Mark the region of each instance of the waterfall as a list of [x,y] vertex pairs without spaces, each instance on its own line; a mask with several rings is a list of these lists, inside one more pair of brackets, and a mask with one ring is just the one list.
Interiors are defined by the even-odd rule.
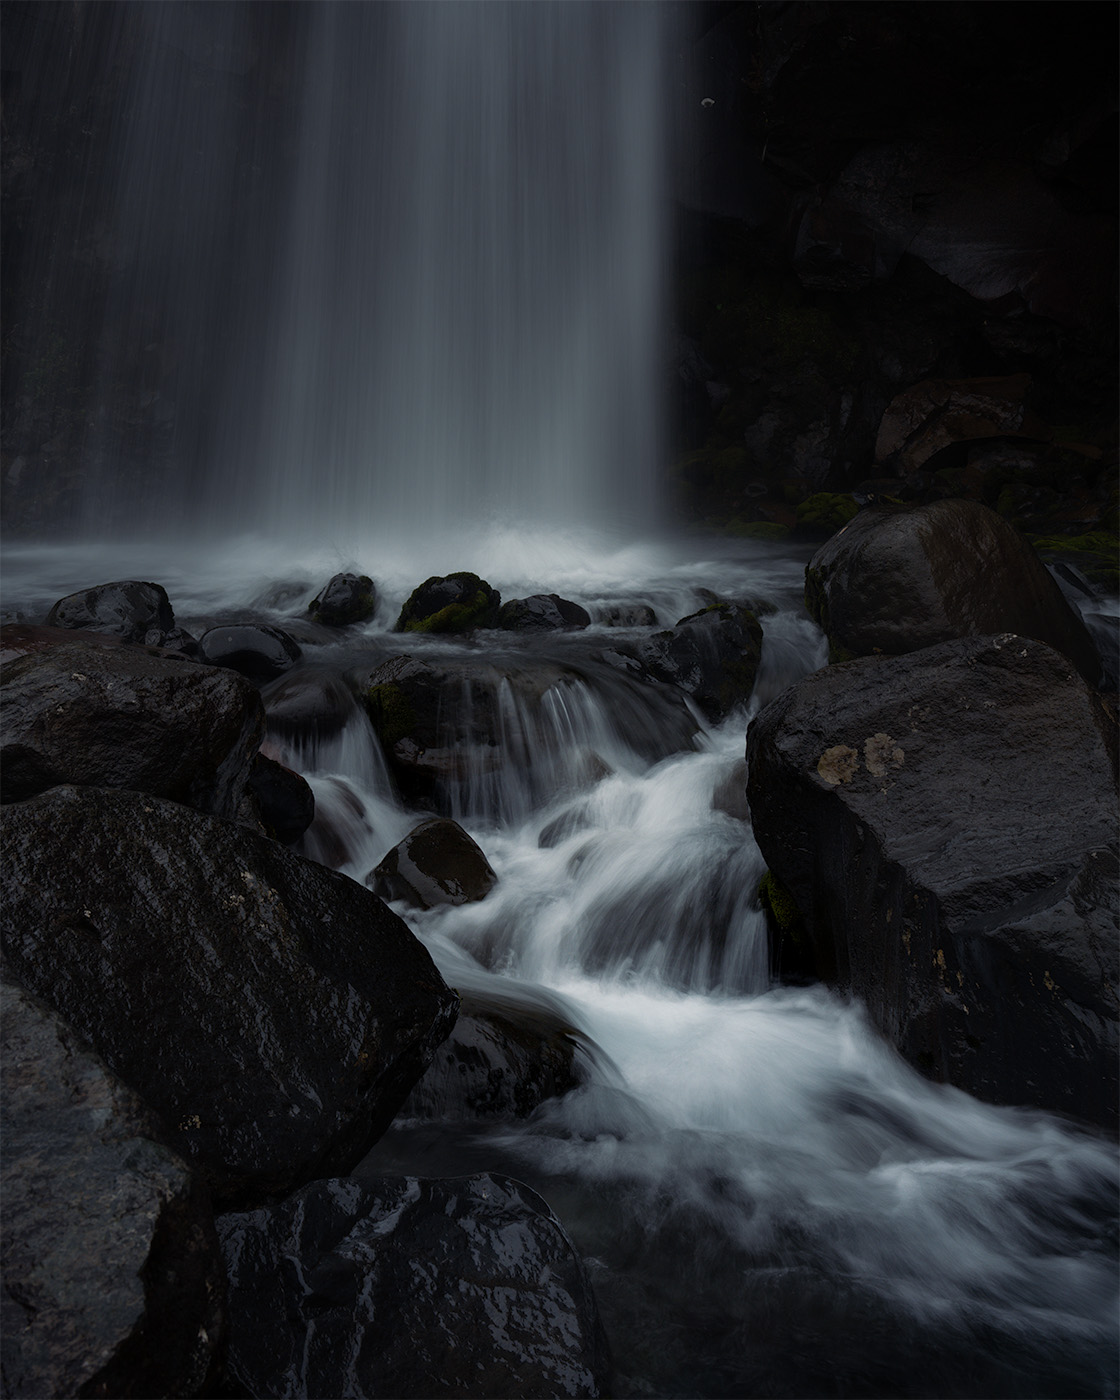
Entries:
[[[326,3],[279,5],[169,3],[125,7],[112,55],[130,60],[111,135],[99,254],[115,267],[107,295],[84,329],[99,344],[99,406],[85,433],[81,530],[244,532],[335,541],[412,532],[460,536],[496,523],[645,530],[655,523],[662,252],[661,6],[606,3]],[[121,383],[139,383],[130,438],[119,422]]]

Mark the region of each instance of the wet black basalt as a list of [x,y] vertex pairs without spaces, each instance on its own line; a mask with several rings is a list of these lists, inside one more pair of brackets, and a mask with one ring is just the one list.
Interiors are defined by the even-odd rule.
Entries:
[[513,599],[503,604],[498,615],[497,626],[503,630],[520,631],[577,630],[590,626],[590,616],[584,608],[555,594],[537,594],[525,598]]
[[748,793],[755,836],[769,868],[796,901],[820,975],[862,998],[881,1031],[923,1072],[988,1100],[1063,1111],[1116,1130],[1117,1122],[1117,966],[1116,729],[1098,699],[1060,654],[1026,637],[965,638],[896,658],[865,658],[817,671],[764,708],[747,732]]
[[166,1142],[209,1177],[223,1197],[245,1199],[291,1189],[307,1179],[352,1168],[381,1133],[453,1024],[457,1003],[420,943],[384,903],[361,886],[252,832],[173,803],[135,793],[63,787],[5,810],[7,885],[2,927],[3,951],[15,974],[61,1014],[158,1115]]
[[318,622],[326,626],[341,627],[368,620],[373,616],[376,606],[377,596],[373,581],[367,576],[344,573],[333,576],[326,586],[309,604],[308,610]]
[[5,663],[0,681],[0,711],[3,717],[3,801],[21,800],[61,783],[132,789],[185,803],[218,816],[234,816],[264,730],[264,711],[254,686],[238,675],[149,648],[69,639],[64,644],[31,651]]
[[249,1394],[293,1398],[311,1396],[477,1397],[481,1400],[522,1397],[599,1396],[608,1386],[607,1350],[592,1291],[581,1262],[548,1205],[531,1189],[507,1177],[484,1174],[450,1180],[405,1178],[341,1179],[316,1182],[274,1208],[220,1218],[218,1226],[229,1273],[230,1371]]
[[448,819],[432,818],[419,824],[387,854],[366,879],[366,884],[383,899],[398,899],[423,909],[443,904],[457,905],[483,899],[497,883],[497,877],[479,846],[457,822]]
[[120,581],[97,586],[66,596],[54,604],[46,619],[46,625],[104,632],[130,642],[145,642],[150,632],[170,634],[175,627],[173,611],[165,589],[160,585],[146,582]]
[[1026,540],[1013,527],[981,503],[947,500],[916,508],[885,507],[863,511],[817,550],[806,570],[806,607],[828,636],[834,660],[877,653],[897,655],[958,637],[1014,632],[1041,641],[1065,654],[1090,684],[1098,684],[1102,669],[1100,658],[1079,613],[1066,602],[1059,587]]
[[236,624],[212,628],[204,632],[198,643],[201,659],[211,665],[228,667],[258,682],[271,680],[289,670],[301,657],[301,649],[294,639],[281,629],[270,625]]
[[5,1396],[184,1396],[198,1393],[206,1381],[223,1329],[225,1279],[207,1193],[179,1157],[154,1140],[151,1116],[142,1101],[100,1062],[77,1034],[42,1003],[6,978],[0,990],[3,1134],[0,1145],[4,1207],[0,1249],[4,1282],[0,1305],[0,1352]]

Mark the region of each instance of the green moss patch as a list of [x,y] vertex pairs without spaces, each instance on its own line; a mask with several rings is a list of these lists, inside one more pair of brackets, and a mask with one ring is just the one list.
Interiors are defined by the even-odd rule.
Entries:
[[809,527],[816,532],[825,531],[833,533],[849,523],[858,512],[858,507],[851,494],[819,492],[798,503],[796,510],[798,527]]
[[1064,535],[1027,536],[1040,554],[1054,554],[1065,557],[1093,582],[1114,591],[1120,591],[1120,536],[1104,531],[1095,531],[1069,537]]
[[402,688],[393,682],[370,686],[366,693],[366,707],[372,724],[383,744],[391,748],[395,743],[415,732],[416,716],[411,703]]

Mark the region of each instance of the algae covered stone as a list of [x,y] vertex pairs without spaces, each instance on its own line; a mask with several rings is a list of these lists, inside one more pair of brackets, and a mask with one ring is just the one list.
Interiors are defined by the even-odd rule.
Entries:
[[474,573],[460,572],[445,576],[432,576],[414,590],[404,605],[394,628],[398,632],[415,632],[457,634],[496,625],[501,603],[500,593]]

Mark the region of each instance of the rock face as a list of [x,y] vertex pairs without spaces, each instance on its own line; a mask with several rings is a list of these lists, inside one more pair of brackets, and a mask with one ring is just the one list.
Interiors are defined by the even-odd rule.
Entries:
[[274,679],[292,667],[302,654],[298,644],[282,629],[268,625],[237,624],[212,628],[205,632],[198,643],[201,659],[213,666],[228,667],[258,682]]
[[1050,439],[1052,432],[1028,407],[1025,400],[1031,376],[1024,375],[968,380],[924,380],[896,396],[884,411],[875,447],[875,461],[904,475],[915,472],[937,453],[952,444],[990,438]]
[[496,625],[501,603],[500,593],[474,574],[461,571],[445,577],[433,576],[415,589],[404,605],[394,629],[398,632],[462,633],[482,627],[492,627]]
[[751,695],[761,656],[762,628],[753,612],[737,604],[717,603],[680,620],[673,629],[653,634],[638,650],[638,658],[657,679],[675,685],[693,698],[708,718],[717,721],[727,716],[737,705],[745,705]]
[[230,1280],[230,1372],[248,1394],[287,1397],[311,1396],[480,1397],[599,1396],[606,1384],[606,1349],[592,1292],[579,1258],[546,1203],[530,1189],[506,1177],[484,1175],[444,1181],[390,1178],[362,1182],[348,1178],[316,1182],[273,1209],[226,1216],[218,1222]]
[[34,998],[6,980],[0,988],[3,1134],[0,1150],[4,1206],[2,1234],[3,1293],[0,1297],[0,1342],[5,1396],[188,1396],[202,1390],[222,1329],[224,1273],[208,1202],[181,1160],[151,1139],[149,1116],[141,1102],[83,1044],[77,1035]]
[[184,803],[217,816],[233,818],[264,730],[264,711],[254,687],[235,674],[140,648],[75,641],[26,654],[4,665],[1,685],[3,801],[20,800],[62,783],[133,789]]
[[423,910],[442,904],[458,905],[483,899],[497,883],[497,877],[479,846],[458,823],[449,819],[433,818],[419,824],[391,850],[367,878],[366,883],[380,898],[404,901]]
[[294,845],[312,824],[315,814],[315,802],[311,787],[301,775],[263,754],[257,754],[250,770],[248,788],[266,832],[283,845]]
[[457,1004],[422,946],[382,902],[359,885],[260,836],[171,803],[134,793],[64,787],[8,809],[5,830],[9,886],[3,912],[3,951],[17,978],[51,1004],[161,1117],[166,1141],[190,1163],[203,1167],[226,1199],[288,1190],[312,1177],[351,1169],[385,1127],[453,1024]]
[[539,594],[524,598],[510,600],[501,607],[497,621],[498,627],[505,630],[518,631],[575,630],[590,626],[590,616],[584,608],[555,594]]
[[1067,655],[1090,684],[1099,682],[1101,665],[1090,635],[1033,549],[1013,527],[979,502],[945,500],[913,509],[880,508],[864,511],[820,548],[806,569],[806,606],[828,636],[835,660],[878,653],[898,655],[959,637],[1014,632],[1041,641]]
[[175,631],[173,611],[165,589],[159,584],[133,581],[121,581],[101,585],[66,596],[54,604],[47,616],[46,625],[64,628],[84,629],[108,634],[129,642],[160,641],[158,636],[149,639],[149,633],[169,634]]
[[339,627],[367,620],[373,616],[376,605],[376,591],[372,579],[367,576],[344,573],[333,576],[326,586],[310,604],[308,610],[316,620],[326,626]]
[[817,972],[865,999],[872,1018],[908,1059],[924,1072],[990,1101],[1039,1106],[1115,1127],[1117,1118],[1117,894],[1115,732],[1100,703],[1059,654],[1033,640],[1007,635],[964,639],[893,659],[867,658],[816,672],[766,707],[748,730],[749,800],[757,840],[768,865],[795,900],[815,947]]
[[522,1118],[548,1099],[562,1096],[585,1081],[586,1076],[577,1054],[579,1033],[543,999],[535,1005],[522,988],[515,1000],[484,990],[461,991],[460,1013],[451,1035],[438,1049],[430,1067],[402,1105],[401,1116],[428,1119]]

